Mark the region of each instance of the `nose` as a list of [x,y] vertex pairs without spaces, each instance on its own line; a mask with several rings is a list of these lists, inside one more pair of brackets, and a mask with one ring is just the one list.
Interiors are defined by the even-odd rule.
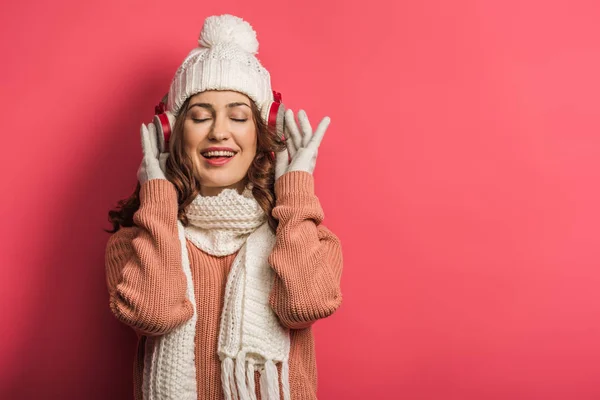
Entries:
[[228,139],[230,137],[229,126],[228,127],[227,119],[222,116],[217,116],[214,121],[214,123],[210,131],[208,136],[210,140],[217,140],[219,141]]

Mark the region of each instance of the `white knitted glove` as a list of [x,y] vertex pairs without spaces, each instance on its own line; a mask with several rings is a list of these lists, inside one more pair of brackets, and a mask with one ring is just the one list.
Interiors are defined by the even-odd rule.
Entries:
[[142,161],[138,169],[137,174],[140,185],[151,179],[166,179],[164,172],[166,169],[166,160],[169,154],[159,152],[157,134],[155,125],[152,123],[147,126],[142,123],[140,130],[143,155]]
[[301,109],[298,113],[298,119],[300,124],[301,132],[299,132],[298,127],[295,121],[292,109],[287,109],[285,113],[285,120],[286,142],[287,148],[282,151],[277,153],[275,175],[276,180],[286,172],[301,170],[312,174],[315,168],[318,149],[323,137],[330,122],[330,118],[327,116],[322,119],[317,128],[314,134],[306,113]]

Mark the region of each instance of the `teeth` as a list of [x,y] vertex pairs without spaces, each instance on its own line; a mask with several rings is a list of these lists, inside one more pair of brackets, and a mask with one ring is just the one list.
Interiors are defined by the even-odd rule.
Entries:
[[204,157],[223,156],[229,156],[231,157],[235,155],[235,153],[230,151],[209,151],[211,152],[202,153]]

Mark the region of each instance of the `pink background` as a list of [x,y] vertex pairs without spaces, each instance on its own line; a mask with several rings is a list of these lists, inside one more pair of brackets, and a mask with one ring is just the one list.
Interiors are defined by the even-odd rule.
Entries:
[[101,1],[15,1],[4,4],[0,18],[3,127],[1,252],[0,399],[130,399],[132,390],[131,371],[136,335],[110,314],[104,274],[107,210],[133,191],[140,158],[139,125],[152,119],[154,105],[167,90],[173,74],[195,42],[205,16],[227,12],[242,16],[254,25],[260,42],[259,58],[272,74],[273,86],[293,110],[304,108],[315,124],[326,114],[333,120],[321,146],[315,173],[317,192],[326,213],[325,224],[340,237],[344,248],[343,305],[334,316],[315,324],[320,399],[554,399],[577,400],[600,398],[600,121],[600,2],[589,1],[312,1],[211,2]]

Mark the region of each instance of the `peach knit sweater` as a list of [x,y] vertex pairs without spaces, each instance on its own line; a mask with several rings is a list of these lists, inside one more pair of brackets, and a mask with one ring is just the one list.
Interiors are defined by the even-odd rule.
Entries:
[[[284,174],[275,182],[276,205],[271,213],[279,222],[276,234],[276,243],[268,261],[276,274],[269,301],[272,308],[283,325],[290,328],[289,380],[292,400],[316,399],[317,387],[317,373],[315,351],[311,326],[317,320],[329,316],[340,306],[342,299],[340,284],[343,263],[341,244],[338,238],[322,224],[324,214],[314,190],[313,174],[303,171],[292,171]],[[134,399],[141,400],[145,337],[166,334],[190,319],[193,314],[192,305],[186,297],[186,279],[181,266],[181,252],[177,230],[177,195],[173,184],[167,180],[153,179],[143,184],[140,191],[140,207],[134,215],[134,227],[123,227],[109,238],[106,248],[106,276],[110,299],[110,307],[117,319],[133,328],[138,336],[137,354],[134,360]],[[198,395],[199,400],[222,400],[223,396],[220,377],[220,363],[217,353],[217,338],[227,276],[237,253],[220,257],[207,254],[186,240],[194,284],[198,316],[195,341],[195,354]],[[256,371],[255,381],[259,400],[259,372]]]

